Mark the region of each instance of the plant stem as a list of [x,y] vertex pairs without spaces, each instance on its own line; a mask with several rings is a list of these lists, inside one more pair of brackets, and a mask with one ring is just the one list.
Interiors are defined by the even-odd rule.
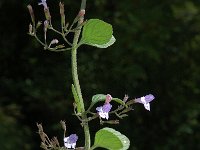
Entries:
[[88,150],[92,150],[96,148],[96,146],[94,145]]
[[[72,47],[71,59],[72,63],[72,75],[75,88],[78,95],[81,109],[81,116],[83,120],[87,119],[87,114],[85,113],[85,109],[83,100],[80,86],[78,77],[77,66],[77,45],[81,31],[82,26],[78,26],[83,22],[83,16],[82,16],[79,21],[77,26],[79,29],[75,31]],[[88,122],[85,122],[83,125],[85,137],[85,150],[89,150],[90,148],[90,134],[89,129]],[[85,11],[86,4],[86,0],[82,0],[81,5],[81,10],[84,9]]]
[[[84,104],[83,100],[80,86],[78,77],[77,68],[77,49],[76,45],[77,47],[78,38],[80,34],[80,30],[77,30],[75,33],[73,44],[71,58],[72,58],[71,62],[72,60],[72,73],[74,85],[79,98],[80,106],[81,106],[82,118],[83,120],[87,119],[87,117],[85,113],[84,113],[85,111]],[[85,140],[85,150],[89,150],[90,146],[90,134],[89,129],[88,122],[86,122],[82,125],[84,126]]]
[[79,8],[85,10],[86,6],[86,1],[88,0],[82,0],[81,3],[81,8]]

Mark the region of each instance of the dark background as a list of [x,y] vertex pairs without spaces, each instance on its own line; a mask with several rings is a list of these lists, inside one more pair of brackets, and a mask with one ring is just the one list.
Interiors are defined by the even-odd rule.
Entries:
[[[131,145],[130,150],[179,150],[200,149],[200,105],[199,101],[200,89],[200,0],[173,0],[163,1],[155,0],[151,1],[147,0],[88,0],[86,15],[86,19],[93,18],[98,18],[113,24],[114,34],[117,40],[114,45],[106,49],[99,49],[94,47],[82,46],[78,52],[79,76],[86,107],[88,106],[91,99],[92,95],[99,93],[110,94],[114,97],[123,98],[126,93],[132,98],[140,97],[149,93],[153,94],[156,98],[151,104],[151,111],[149,112],[144,109],[142,105],[135,105],[133,110],[126,119],[121,120],[119,125],[109,125],[125,134],[131,141]],[[26,6],[30,3],[34,9],[37,20],[44,20],[43,7],[37,5],[38,1],[6,0],[1,0],[0,3],[0,149],[5,150],[34,150],[39,149],[40,141],[37,131],[36,122],[42,123],[45,131],[50,137],[57,136],[62,143],[62,130],[59,124],[60,120],[66,120],[68,133],[77,133],[79,136],[78,146],[82,144],[83,138],[80,123],[75,116],[71,115],[73,111],[71,88],[72,81],[71,72],[70,52],[58,53],[44,51],[42,46],[37,43],[33,38],[27,35],[28,30],[28,26],[31,20]],[[67,21],[71,22],[78,12],[80,3],[80,0],[65,0],[65,5]],[[51,12],[54,25],[59,27],[60,18],[59,13],[58,0],[48,0],[48,4]],[[92,136],[100,128],[102,128],[97,120],[90,123]],[[52,34],[53,38],[57,37]]]

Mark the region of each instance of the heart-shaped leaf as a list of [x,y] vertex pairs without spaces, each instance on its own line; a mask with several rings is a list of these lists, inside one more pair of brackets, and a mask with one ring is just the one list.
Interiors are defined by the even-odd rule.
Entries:
[[128,149],[130,145],[130,141],[129,140],[126,136],[115,130],[111,128],[105,127],[107,128],[104,128],[100,130],[96,133],[95,138],[94,145],[91,147],[95,148],[100,147],[105,148],[109,150],[126,150]]
[[115,39],[113,35],[112,37],[113,32],[112,27],[111,25],[101,20],[97,19],[91,19],[87,21],[83,28],[82,37],[80,42],[81,44],[85,44],[95,46],[101,48],[105,48],[111,45],[115,42]]

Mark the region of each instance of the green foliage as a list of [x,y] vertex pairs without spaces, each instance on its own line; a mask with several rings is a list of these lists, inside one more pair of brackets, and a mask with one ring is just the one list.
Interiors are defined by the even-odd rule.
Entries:
[[96,44],[92,44],[90,45],[95,46],[99,48],[106,48],[112,45],[112,43],[113,45],[116,40],[114,36],[112,34],[112,36],[109,42],[105,44],[100,45]]
[[92,99],[92,103],[94,104],[101,101],[105,101],[106,99],[106,95],[102,94],[97,94],[93,96]]
[[107,128],[104,128],[98,131],[95,136],[94,147],[100,147],[105,148],[111,150],[127,150],[129,148],[130,144],[130,142],[128,138],[124,135],[123,135],[119,132],[111,128],[105,127]]
[[112,100],[116,102],[121,105],[125,105],[125,102],[122,100],[118,98],[113,98]]
[[113,35],[112,35],[113,33],[112,26],[109,24],[101,20],[97,19],[91,19],[87,21],[83,28],[82,37],[81,41],[80,42],[81,44],[85,44],[98,47],[101,48],[106,48],[111,45],[115,42],[115,39]]

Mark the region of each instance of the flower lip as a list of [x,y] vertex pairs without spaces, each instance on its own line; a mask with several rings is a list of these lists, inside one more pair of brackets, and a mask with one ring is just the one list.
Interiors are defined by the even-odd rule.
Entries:
[[149,95],[144,96],[144,100],[143,101],[141,100],[143,97],[135,99],[135,102],[138,103],[144,103],[145,100],[145,103],[148,103],[152,101],[152,99],[153,101],[155,97],[151,94],[147,94]]
[[151,94],[149,94],[145,96],[145,101],[148,103],[152,101],[152,99],[153,101],[155,97]]
[[107,104],[104,104],[102,108],[103,112],[110,112],[110,111],[112,107],[113,106],[109,103],[105,103]]
[[98,107],[95,109],[99,112],[102,111],[102,106]]
[[75,134],[71,134],[69,137],[69,143],[76,143],[78,139],[78,136]]

